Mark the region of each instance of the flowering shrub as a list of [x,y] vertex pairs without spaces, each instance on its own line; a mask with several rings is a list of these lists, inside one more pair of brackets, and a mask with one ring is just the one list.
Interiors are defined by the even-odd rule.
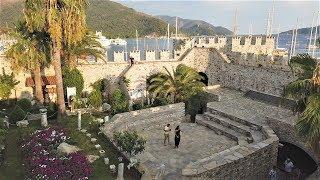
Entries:
[[24,161],[26,165],[27,172],[31,179],[70,179],[81,180],[88,179],[92,173],[92,169],[86,157],[82,152],[78,152],[72,153],[68,155],[61,155],[59,156],[55,150],[58,145],[68,139],[67,135],[65,130],[57,127],[51,127],[44,130],[36,131],[22,146],[22,151],[24,155]]
[[135,131],[125,131],[123,132],[118,132],[114,133],[114,138],[118,146],[120,146],[123,150],[131,155],[135,155],[140,153],[145,150],[145,145],[146,141],[143,137],[139,136],[137,132]]

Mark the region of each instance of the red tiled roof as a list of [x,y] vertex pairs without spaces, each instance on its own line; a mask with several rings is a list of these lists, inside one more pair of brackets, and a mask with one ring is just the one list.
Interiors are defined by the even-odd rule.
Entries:
[[[49,85],[56,85],[56,77],[54,76],[42,76],[42,86]],[[26,77],[26,87],[33,87],[35,83],[34,82],[33,78],[32,77],[28,77],[27,79]]]

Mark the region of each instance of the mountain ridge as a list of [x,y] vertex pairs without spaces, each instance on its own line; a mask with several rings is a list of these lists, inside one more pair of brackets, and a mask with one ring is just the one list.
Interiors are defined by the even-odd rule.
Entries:
[[[303,28],[299,28],[298,30],[298,34],[304,34],[305,35],[310,34],[311,28],[312,27],[305,27]],[[279,34],[292,34],[292,30],[293,32],[292,28],[291,30],[284,31]],[[318,27],[318,34],[320,31],[320,24]],[[314,28],[313,32],[313,34],[315,30]]]
[[[232,31],[224,27],[220,26],[215,26],[205,21],[201,20],[197,20],[189,19],[178,17],[178,25],[179,29],[191,35],[228,35],[232,34]],[[165,15],[157,15],[159,16],[155,16],[165,21],[171,25],[175,26],[175,23],[176,17]]]

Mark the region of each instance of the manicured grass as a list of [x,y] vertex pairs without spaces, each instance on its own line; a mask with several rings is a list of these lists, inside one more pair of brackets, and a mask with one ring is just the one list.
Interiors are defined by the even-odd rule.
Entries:
[[25,175],[25,169],[23,165],[22,164],[22,156],[21,151],[19,147],[20,145],[19,140],[20,136],[20,132],[18,128],[14,127],[9,129],[5,143],[6,148],[5,151],[5,159],[4,163],[0,168],[0,179],[6,179],[19,180],[24,179]]
[[25,179],[25,167],[23,166],[22,155],[20,146],[21,146],[22,139],[27,137],[37,129],[41,128],[40,123],[35,121],[32,121],[28,127],[20,128],[13,126],[11,126],[6,137],[5,144],[6,147],[5,152],[4,164],[0,167],[0,180],[4,179],[17,180]]

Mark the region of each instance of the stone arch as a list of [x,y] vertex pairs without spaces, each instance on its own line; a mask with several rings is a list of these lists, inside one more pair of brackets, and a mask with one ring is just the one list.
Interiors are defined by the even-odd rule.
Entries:
[[318,164],[317,166],[317,161],[311,152],[310,152],[304,147],[298,144],[293,142],[284,141],[280,141],[281,146],[279,146],[278,151],[278,156],[277,161],[278,167],[283,168],[285,159],[290,158],[293,162],[295,166],[299,168],[302,172],[303,173],[303,177],[306,177],[313,173],[313,172],[317,170]]
[[199,75],[201,75],[203,79],[200,81],[202,82],[206,85],[204,86],[208,86],[208,84],[209,80],[207,74],[203,72],[199,72]]

